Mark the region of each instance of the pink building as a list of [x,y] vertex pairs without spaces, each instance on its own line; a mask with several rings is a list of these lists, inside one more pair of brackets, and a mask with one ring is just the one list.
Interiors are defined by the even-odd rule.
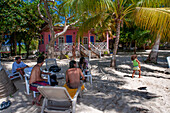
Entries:
[[[96,42],[96,35],[91,33],[90,30],[88,33],[84,33],[83,37],[79,38],[77,34],[78,32],[78,28],[74,27],[69,27],[64,35],[63,35],[56,39],[55,45],[54,43],[56,53],[61,51],[70,52],[72,49],[72,44],[75,42],[77,46],[77,50],[80,52],[82,47],[83,50],[81,50],[85,52],[84,53],[88,54],[87,56],[89,56],[88,51],[92,51],[93,53],[97,52],[98,51],[98,55],[99,54],[99,50],[96,50],[94,50],[96,48],[97,49],[95,46],[96,44],[101,46],[101,44],[97,43]],[[41,34],[42,36],[41,38],[40,36],[39,47],[39,51],[42,52],[46,52],[48,47],[48,44],[51,38],[51,35],[48,27],[46,25],[42,30]],[[54,28],[55,32],[56,33],[61,32],[63,29],[63,27],[56,27]],[[101,49],[101,48],[97,48],[99,49]],[[108,46],[107,44],[106,47]],[[95,51],[93,51],[91,50],[93,50]],[[89,49],[90,47],[90,50]]]

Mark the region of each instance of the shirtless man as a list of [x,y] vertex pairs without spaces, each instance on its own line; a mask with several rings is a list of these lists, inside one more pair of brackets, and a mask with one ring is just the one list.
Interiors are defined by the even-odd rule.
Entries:
[[82,77],[82,80],[85,80],[85,78],[80,68],[76,68],[77,66],[76,65],[76,61],[72,60],[72,62],[71,60],[69,64],[70,70],[69,68],[66,72],[66,83],[69,88],[74,89],[78,88],[81,84],[80,81],[80,77]]
[[[30,89],[33,91],[38,91],[37,88],[39,86],[48,86],[49,84],[47,81],[47,79],[43,79],[41,76],[41,74],[46,74],[51,75],[51,73],[46,73],[41,71],[40,67],[43,65],[44,61],[44,57],[42,56],[37,59],[37,63],[33,68],[31,72],[30,81],[29,79]],[[41,93],[36,101],[38,105],[38,101],[39,103],[42,96]]]

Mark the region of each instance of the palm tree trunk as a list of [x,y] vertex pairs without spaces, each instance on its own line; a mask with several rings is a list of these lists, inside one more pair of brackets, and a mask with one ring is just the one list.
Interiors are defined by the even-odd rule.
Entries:
[[117,26],[116,31],[116,38],[114,46],[113,54],[110,66],[114,68],[116,68],[116,56],[119,42],[120,34],[120,20],[116,22],[116,28]]
[[157,37],[155,41],[154,46],[153,45],[152,50],[149,55],[146,61],[154,63],[157,63],[158,53],[159,47],[161,36],[158,32]]

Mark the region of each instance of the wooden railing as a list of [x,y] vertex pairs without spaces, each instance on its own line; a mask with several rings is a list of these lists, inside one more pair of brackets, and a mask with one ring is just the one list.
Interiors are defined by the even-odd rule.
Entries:
[[91,51],[95,53],[100,59],[101,57],[101,50],[100,50],[97,48],[92,44],[90,44]]
[[55,51],[72,51],[72,48],[73,44],[71,43],[64,43],[58,44],[58,42],[55,46]]
[[97,49],[102,50],[107,50],[107,42],[95,42],[94,45]]
[[80,51],[81,51],[89,57],[90,60],[91,58],[91,52],[86,48],[82,45],[80,43]]

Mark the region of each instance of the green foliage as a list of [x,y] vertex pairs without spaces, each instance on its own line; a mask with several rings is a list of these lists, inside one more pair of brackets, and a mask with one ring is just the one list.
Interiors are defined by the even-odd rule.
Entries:
[[[37,49],[38,42],[37,41],[38,36],[40,36],[39,32],[40,32],[42,26],[44,26],[44,22],[40,17],[37,11],[37,8],[38,0],[36,0],[33,2],[29,2],[21,0],[1,0],[0,3],[0,25],[1,23],[0,30],[1,32],[7,34],[5,33],[9,33],[12,36],[10,37],[6,37],[8,38],[4,40],[8,40],[11,45],[11,42],[15,43],[15,41],[18,43],[25,43],[25,49],[27,49],[27,53],[29,50],[36,49]],[[15,36],[16,38],[16,39],[14,38]],[[14,47],[13,49],[15,49]]]
[[[26,45],[22,45],[21,48],[21,54],[26,53],[25,46]],[[19,54],[19,46],[17,46],[17,54]]]
[[140,29],[140,28],[132,24],[134,22],[130,23],[133,25],[130,27],[124,26],[124,29],[123,27],[120,33],[121,34],[120,37],[120,43],[128,43],[135,42],[136,40],[137,46],[139,46],[139,47],[148,42],[148,40],[152,40],[153,38],[153,36],[151,35],[149,30]]
[[108,51],[104,51],[104,54],[107,55],[108,53]]

